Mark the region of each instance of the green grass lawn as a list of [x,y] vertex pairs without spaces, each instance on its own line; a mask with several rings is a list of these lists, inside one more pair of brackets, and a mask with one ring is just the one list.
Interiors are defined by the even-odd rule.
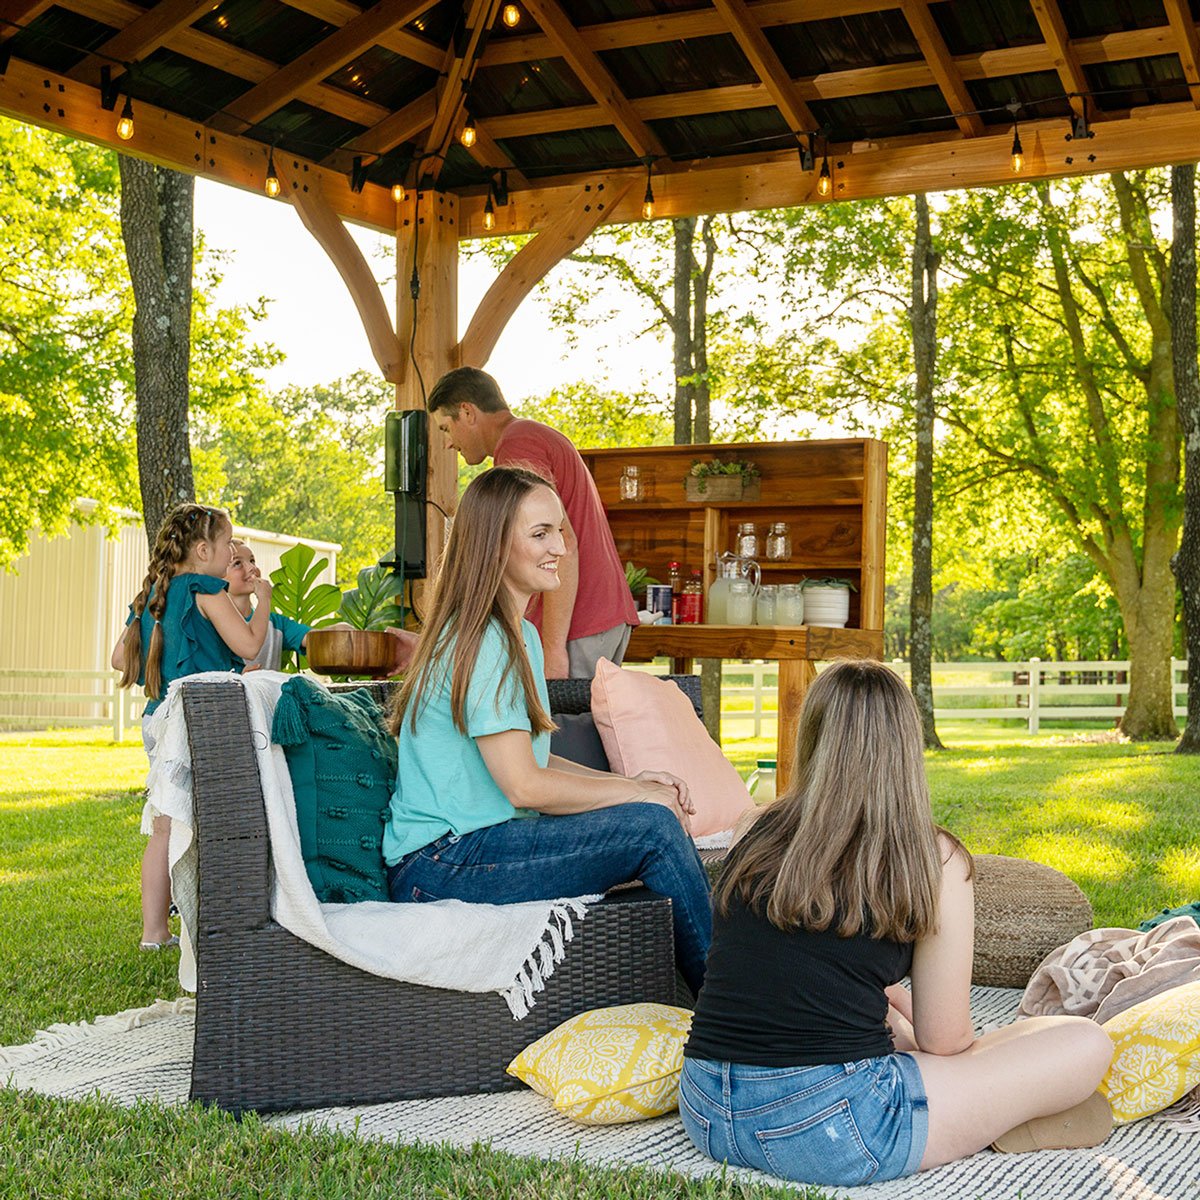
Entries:
[[[0,1092],[0,1196],[322,1196],[518,1197],[743,1198],[754,1200],[803,1194],[718,1180],[688,1181],[637,1171],[605,1171],[572,1164],[546,1166],[484,1150],[468,1152],[371,1145],[316,1131],[294,1136],[203,1110],[122,1109],[99,1101],[61,1102]],[[178,995],[174,956],[139,953],[138,865],[143,841],[138,831],[145,758],[137,741],[115,746],[85,734],[0,736],[0,1045],[22,1042],[51,1022],[78,1020]],[[940,727],[948,751],[927,757],[936,815],[976,851],[1015,854],[1047,863],[1071,874],[1092,900],[1098,924],[1131,925],[1160,908],[1200,898],[1200,760],[1173,756],[1167,746],[1076,743],[1061,729],[1031,738],[1019,729],[962,722]],[[772,740],[730,741],[725,750],[744,775],[775,749]]]

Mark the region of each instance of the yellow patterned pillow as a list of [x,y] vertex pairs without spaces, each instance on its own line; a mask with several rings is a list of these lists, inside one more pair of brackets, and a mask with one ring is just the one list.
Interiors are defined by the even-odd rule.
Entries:
[[1200,1083],[1200,981],[1176,987],[1145,1000],[1104,1023],[1103,1027],[1114,1042],[1114,1058],[1099,1089],[1112,1104],[1115,1123],[1122,1124],[1161,1111]]
[[552,1101],[557,1109],[573,1119],[590,1124],[617,1124],[659,1116],[676,1109],[684,1046],[693,1015],[690,1010],[655,1003],[641,1003],[586,1011],[568,1020],[523,1050],[506,1070]]

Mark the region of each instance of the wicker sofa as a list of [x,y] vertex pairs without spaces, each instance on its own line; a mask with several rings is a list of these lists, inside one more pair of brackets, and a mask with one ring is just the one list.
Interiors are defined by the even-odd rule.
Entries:
[[[612,894],[578,925],[572,948],[525,1019],[516,1022],[499,995],[462,993],[405,984],[364,973],[312,947],[277,925],[270,913],[270,851],[263,799],[243,689],[232,682],[184,684],[182,694],[192,758],[199,877],[196,939],[197,975],[196,1022],[190,1098],[233,1111],[273,1111],[507,1090],[521,1086],[503,1070],[518,1051],[566,1019],[589,1008],[641,1001],[677,1002],[670,901],[641,887]],[[591,698],[586,682],[552,680],[551,707],[556,714],[586,712]],[[698,678],[675,678],[699,710]],[[382,696],[388,685],[370,687]]]

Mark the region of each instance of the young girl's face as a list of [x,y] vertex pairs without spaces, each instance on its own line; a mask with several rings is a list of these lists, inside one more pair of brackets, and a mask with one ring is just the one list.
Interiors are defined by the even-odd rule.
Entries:
[[210,540],[198,542],[195,546],[191,556],[196,563],[198,572],[217,577],[224,577],[230,565],[233,554],[232,547],[233,533],[231,524],[227,521],[219,526]]
[[250,595],[254,593],[254,581],[260,576],[253,553],[245,543],[235,541],[232,546],[232,557],[228,568],[225,573],[225,577],[229,584],[229,593],[234,596],[243,595]]

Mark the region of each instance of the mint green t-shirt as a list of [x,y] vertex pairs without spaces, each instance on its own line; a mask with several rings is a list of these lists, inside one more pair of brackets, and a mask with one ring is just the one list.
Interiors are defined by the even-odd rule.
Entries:
[[[514,808],[492,778],[474,738],[512,730],[532,731],[518,676],[505,676],[506,656],[503,634],[494,620],[485,631],[467,694],[465,712],[467,737],[454,726],[451,713],[449,670],[441,680],[432,680],[417,717],[415,733],[407,717],[399,733],[397,785],[391,801],[391,816],[384,832],[383,851],[387,865],[451,832],[462,835],[531,813]],[[544,675],[544,657],[539,635],[531,622],[522,621],[522,635],[540,700],[547,712],[549,701]],[[550,734],[543,733],[532,736],[534,759],[541,768],[549,762]],[[441,661],[450,663],[452,646]]]

